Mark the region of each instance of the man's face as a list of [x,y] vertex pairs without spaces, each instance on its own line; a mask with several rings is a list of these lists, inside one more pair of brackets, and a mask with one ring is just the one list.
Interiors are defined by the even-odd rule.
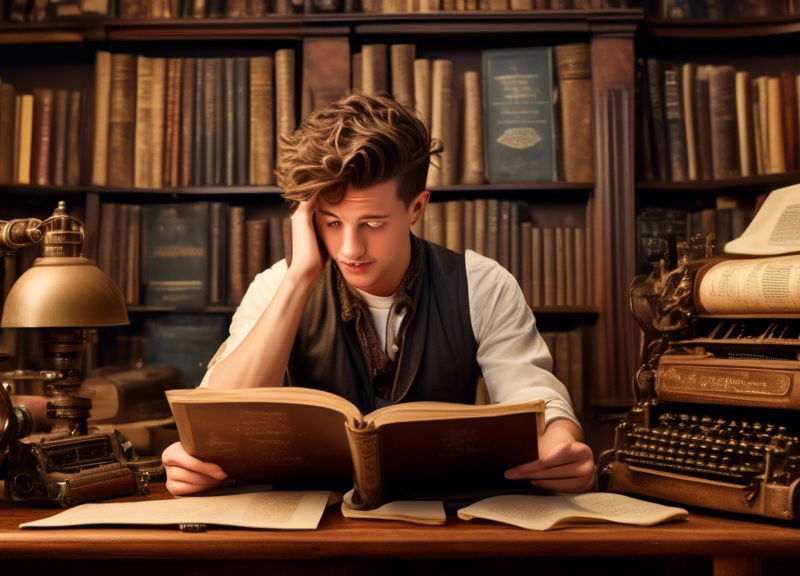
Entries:
[[348,188],[342,202],[332,204],[319,197],[316,211],[316,224],[321,238],[330,256],[335,260],[348,284],[376,296],[390,296],[396,291],[410,263],[411,249],[409,238],[410,225],[420,216],[427,202],[428,193],[424,192],[407,207],[396,195],[397,181],[392,180],[364,189]]

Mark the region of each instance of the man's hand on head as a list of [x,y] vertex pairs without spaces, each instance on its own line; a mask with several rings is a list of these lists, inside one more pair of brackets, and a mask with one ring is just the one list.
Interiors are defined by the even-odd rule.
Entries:
[[290,267],[290,272],[316,281],[322,273],[324,266],[323,248],[321,247],[315,227],[315,216],[317,199],[300,202],[291,217],[292,249],[292,255]]
[[505,472],[506,479],[529,479],[534,486],[551,491],[576,493],[591,491],[595,486],[595,466],[591,448],[580,441],[583,437],[579,429],[570,420],[560,419],[551,422],[547,427],[540,441],[540,456],[538,460],[520,465]]

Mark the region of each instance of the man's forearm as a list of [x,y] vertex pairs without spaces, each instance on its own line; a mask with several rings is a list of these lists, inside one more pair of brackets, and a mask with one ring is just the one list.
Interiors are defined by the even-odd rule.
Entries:
[[265,311],[239,346],[227,357],[215,366],[210,375],[209,388],[245,388],[282,386],[285,370],[303,313],[316,283],[316,279],[293,274],[290,268]]

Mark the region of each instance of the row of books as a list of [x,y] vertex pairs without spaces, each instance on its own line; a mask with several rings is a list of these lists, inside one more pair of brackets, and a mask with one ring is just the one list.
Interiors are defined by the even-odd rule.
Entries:
[[647,5],[648,13],[662,18],[697,19],[752,18],[796,14],[800,13],[800,3],[795,0],[648,0]]
[[798,89],[800,77],[785,71],[778,77],[762,75],[752,79],[749,72],[734,69],[731,65],[716,66],[687,63],[680,66],[663,66],[658,60],[649,59],[640,63],[646,68],[640,76],[641,109],[642,175],[644,180],[679,181],[722,179],[794,171],[800,167],[800,147],[798,143]]
[[567,226],[552,228],[534,227],[532,206],[525,203],[494,199],[477,199],[473,201],[453,201],[428,203],[424,216],[413,226],[413,232],[418,236],[459,253],[472,250],[496,261],[510,272],[518,281],[529,306],[587,306],[592,303],[590,252],[588,229]]
[[128,305],[140,304],[198,309],[211,305],[239,304],[247,288],[256,275],[290,253],[291,234],[288,216],[273,216],[268,219],[246,220],[244,208],[221,202],[192,202],[176,204],[156,204],[147,206],[107,203],[102,204],[98,246],[97,265],[118,284]]
[[721,196],[716,198],[715,207],[695,211],[649,207],[642,210],[637,216],[637,274],[649,274],[653,268],[648,262],[648,244],[651,238],[659,238],[667,240],[669,248],[669,267],[674,268],[677,264],[677,243],[699,235],[706,237],[714,233],[713,246],[713,253],[723,255],[725,244],[741,236],[754,217],[755,208],[741,204],[734,198]]
[[626,7],[626,0],[67,0],[36,2],[27,2],[23,0],[3,0],[1,5],[3,22],[39,22],[86,17],[106,16],[111,18],[136,19],[217,18],[263,17],[272,14],[281,15],[327,13],[410,13],[446,11],[474,11],[570,9],[591,10]]
[[580,416],[586,408],[584,390],[584,335],[581,327],[572,330],[562,331],[544,331],[540,333],[546,344],[553,360],[553,367],[552,372],[560,382],[566,386],[576,413]]

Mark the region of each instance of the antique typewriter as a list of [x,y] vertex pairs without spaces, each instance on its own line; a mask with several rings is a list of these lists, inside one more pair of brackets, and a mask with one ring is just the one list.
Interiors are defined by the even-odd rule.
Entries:
[[615,492],[630,493],[725,511],[793,520],[800,516],[800,305],[800,254],[771,258],[711,258],[712,236],[679,244],[679,266],[668,272],[665,243],[655,241],[650,247],[654,270],[650,276],[637,276],[630,289],[631,310],[643,331],[642,364],[634,379],[637,402],[616,429],[614,449],[602,453],[598,467],[600,488]]

